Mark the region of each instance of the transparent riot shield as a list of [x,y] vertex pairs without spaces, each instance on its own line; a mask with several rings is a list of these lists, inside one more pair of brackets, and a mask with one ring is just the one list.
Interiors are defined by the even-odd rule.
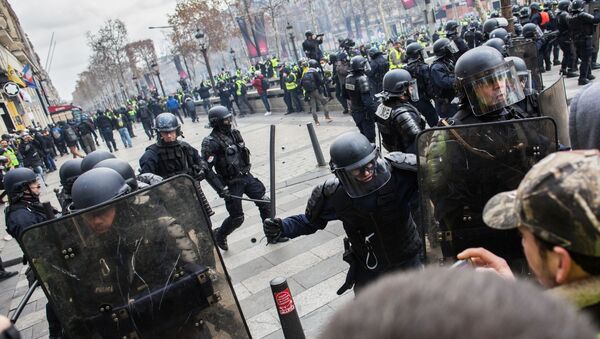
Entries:
[[561,77],[554,83],[545,89],[539,94],[538,103],[539,110],[541,115],[553,118],[557,125],[558,139],[559,143],[570,147],[570,142],[568,120],[568,106],[565,86],[563,77]]
[[27,230],[20,240],[25,253],[69,338],[251,338],[219,251],[215,248],[209,220],[190,176],[177,176],[159,184],[130,194],[112,202],[44,223]]
[[557,149],[555,122],[550,118],[543,117],[491,123],[445,127],[426,130],[419,135],[417,141],[418,152],[420,205],[422,234],[425,246],[427,262],[443,265],[454,261],[457,254],[469,247],[484,247],[509,260],[523,258],[519,235],[516,230],[498,231],[485,226],[482,219],[482,211],[487,201],[497,193],[517,188],[521,180],[532,166],[547,155]]
[[515,38],[511,40],[511,43],[507,48],[509,56],[514,56],[523,59],[526,64],[527,68],[531,71],[533,86],[536,90],[540,91],[544,88],[542,74],[540,73],[538,61],[538,52],[534,41],[528,39],[520,38]]

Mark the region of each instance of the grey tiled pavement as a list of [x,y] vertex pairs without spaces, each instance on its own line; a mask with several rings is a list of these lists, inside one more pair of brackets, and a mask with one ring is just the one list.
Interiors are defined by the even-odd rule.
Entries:
[[[340,222],[331,222],[325,230],[281,244],[265,246],[258,210],[252,203],[244,202],[245,224],[229,237],[230,250],[223,255],[235,289],[252,334],[256,338],[283,338],[269,287],[269,281],[276,276],[286,276],[298,308],[307,337],[314,338],[332,313],[354,297],[350,291],[339,297],[335,292],[344,281],[347,265],[341,260],[343,232]],[[326,167],[317,167],[306,126],[312,120],[309,114],[295,114],[283,116],[280,112],[268,117],[258,114],[238,120],[239,127],[252,153],[253,173],[264,182],[268,190],[269,180],[268,156],[269,124],[276,124],[277,214],[283,216],[302,213],[313,186],[322,181],[330,174]],[[42,291],[38,290],[34,294],[17,323],[23,338],[47,338],[47,323],[45,319],[45,307],[46,299]],[[26,268],[19,263],[7,269],[18,270],[21,274],[10,279],[0,282],[0,313],[6,315],[14,309],[27,289],[27,282],[23,274]],[[346,131],[356,130],[350,116],[335,111],[332,124],[323,122],[316,130],[325,157],[328,161],[328,148],[335,137]],[[116,155],[138,168],[138,159],[150,143],[138,124],[133,148],[125,151],[116,132],[115,137],[120,148]],[[202,126],[206,123],[206,115],[200,114],[201,123],[193,124],[186,118],[183,129],[186,141],[199,148],[202,138],[210,132]],[[222,201],[208,185],[203,182],[203,188],[216,213],[212,218],[213,228],[219,225],[227,214]],[[0,239],[0,254],[4,261],[16,261],[22,254],[15,240],[5,241]],[[51,201],[54,206],[59,206],[51,189],[58,187],[58,175],[56,171],[47,176],[48,186],[42,200]],[[575,79],[566,79],[568,98],[574,96],[578,88]],[[558,70],[555,66],[552,71],[544,74],[545,84],[552,84],[558,77]],[[63,157],[58,160],[58,166],[69,158]],[[4,227],[0,227],[0,238],[5,235]],[[250,238],[259,239],[256,243],[251,243]]]

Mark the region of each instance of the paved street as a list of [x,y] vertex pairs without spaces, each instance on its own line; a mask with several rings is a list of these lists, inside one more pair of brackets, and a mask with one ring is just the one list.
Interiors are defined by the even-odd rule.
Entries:
[[[352,292],[339,296],[335,292],[343,282],[347,265],[341,258],[343,250],[343,230],[340,222],[333,222],[323,231],[281,244],[265,246],[261,224],[257,209],[252,203],[244,202],[246,217],[244,225],[229,237],[230,250],[223,254],[225,261],[250,329],[255,338],[283,338],[269,287],[269,281],[276,276],[287,277],[293,294],[308,338],[314,338],[333,312],[353,297]],[[239,127],[252,153],[253,173],[264,182],[268,189],[269,179],[268,156],[269,124],[276,124],[276,150],[277,214],[282,217],[303,212],[313,186],[330,175],[328,167],[317,167],[306,126],[312,120],[309,114],[296,114],[285,116],[280,113],[275,113],[267,118],[261,114],[238,120]],[[24,339],[47,337],[47,324],[45,320],[45,297],[39,289],[34,294],[17,324]],[[0,312],[5,315],[14,309],[27,289],[27,283],[24,274],[0,282]],[[341,133],[355,129],[350,116],[337,112],[332,115],[334,122],[315,127],[327,161],[329,144]],[[119,139],[116,155],[138,168],[138,160],[145,148],[150,144],[141,127],[137,126],[133,149],[124,150]],[[206,116],[201,114],[201,123],[193,124],[187,119],[183,129],[186,141],[199,149],[202,138],[210,132],[203,127],[206,122]],[[213,226],[218,226],[227,214],[222,201],[208,185],[203,182],[203,187],[216,213],[212,218]],[[0,239],[0,254],[4,261],[15,262],[22,254],[15,240],[5,241]],[[42,199],[52,201],[53,205],[59,206],[52,190],[58,186],[58,171],[47,175],[48,186]],[[576,79],[567,79],[567,97],[574,96],[578,88]],[[545,73],[544,81],[548,85],[558,78],[558,68],[554,67],[549,76]],[[7,268],[24,273],[25,268],[20,263]],[[68,157],[61,157],[58,164],[62,164]],[[5,229],[1,226],[0,235],[4,236]],[[251,243],[250,238],[259,239],[256,243]]]

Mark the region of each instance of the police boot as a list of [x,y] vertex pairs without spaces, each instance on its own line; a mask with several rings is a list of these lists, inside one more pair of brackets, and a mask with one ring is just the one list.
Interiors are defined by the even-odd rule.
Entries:
[[230,234],[236,229],[241,226],[244,220],[243,214],[242,216],[232,217],[230,216],[225,219],[220,227],[214,230],[215,238],[216,243],[218,247],[225,251],[228,251],[227,236]]
[[217,246],[224,251],[228,251],[227,237],[226,239],[227,236],[222,234],[221,230],[221,226],[213,230],[214,235],[215,237],[215,241]]
[[578,81],[578,85],[586,85],[590,83],[590,80],[589,80],[585,78],[580,78]]
[[595,62],[591,64],[591,67],[593,70],[600,69],[600,64]]

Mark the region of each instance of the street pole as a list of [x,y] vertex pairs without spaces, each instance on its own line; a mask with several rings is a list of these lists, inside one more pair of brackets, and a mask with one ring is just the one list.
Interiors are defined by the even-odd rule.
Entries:
[[299,59],[299,57],[295,41],[295,37],[292,35],[291,34],[290,38],[294,54],[296,61],[297,63]]
[[508,22],[508,26],[506,29],[508,32],[513,34],[515,33],[514,28],[514,21],[512,11],[511,0],[501,0],[501,11],[502,15]]
[[160,75],[160,74],[157,70],[156,74],[157,78],[158,78],[162,93],[165,98],[166,96],[166,95],[163,85]]
[[216,88],[209,61],[207,54],[207,50],[208,49],[204,48],[202,49],[201,49],[206,66],[209,76],[211,82],[212,88]]

